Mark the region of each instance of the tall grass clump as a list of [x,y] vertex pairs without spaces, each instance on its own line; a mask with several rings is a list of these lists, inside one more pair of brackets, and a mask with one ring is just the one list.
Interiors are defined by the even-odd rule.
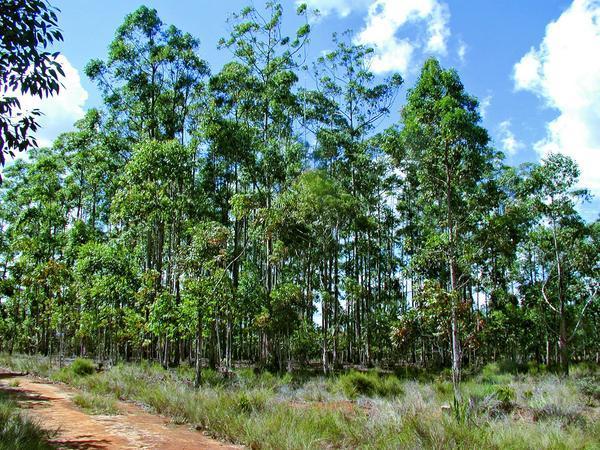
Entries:
[[70,368],[75,375],[81,376],[92,375],[95,371],[95,366],[93,361],[88,359],[80,358],[76,358],[73,362],[70,367]]
[[73,402],[78,406],[87,412],[93,414],[118,415],[120,411],[113,396],[93,394],[95,393],[81,392],[83,393],[78,394],[73,397]]
[[359,396],[374,397],[397,397],[403,393],[402,383],[394,375],[382,375],[374,371],[364,372],[354,371],[354,370],[339,376],[335,384],[337,388],[349,398],[353,399]]
[[54,448],[47,442],[52,434],[30,420],[20,415],[17,406],[13,401],[9,400],[5,394],[0,393],[0,450],[44,450]]

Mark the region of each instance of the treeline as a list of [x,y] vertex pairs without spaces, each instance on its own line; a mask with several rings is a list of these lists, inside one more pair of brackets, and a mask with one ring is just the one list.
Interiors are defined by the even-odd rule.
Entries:
[[389,366],[403,364],[452,368],[457,382],[461,366],[504,358],[522,362],[533,360],[568,370],[569,360],[599,360],[600,223],[583,221],[575,206],[589,194],[577,189],[578,169],[571,159],[555,153],[536,164],[507,167],[482,125],[477,99],[467,93],[456,71],[442,68],[436,60],[427,60],[415,85],[409,91],[396,126],[377,132],[403,86],[399,74],[380,81],[369,71],[370,49],[352,44],[350,35],[334,36],[332,51],[312,62],[306,61],[306,47],[310,34],[306,6],[297,10],[304,25],[287,37],[282,25],[282,6],[270,2],[263,11],[248,7],[230,19],[231,35],[218,43],[232,58],[218,73],[212,75],[194,37],[162,22],[155,11],[143,6],[125,18],[109,47],[107,59],[90,61],[85,72],[103,92],[104,109],[91,111],[49,148],[36,150],[6,169],[0,208],[0,346],[3,351],[91,356],[109,360],[151,359],[168,366],[187,361],[200,367],[201,359],[228,372],[238,360],[284,371],[317,359],[325,372],[349,364]]

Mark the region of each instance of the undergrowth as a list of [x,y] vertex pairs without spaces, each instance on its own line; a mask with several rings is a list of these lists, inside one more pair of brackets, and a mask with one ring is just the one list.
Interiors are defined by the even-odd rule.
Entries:
[[116,415],[120,413],[118,406],[114,397],[110,396],[86,392],[82,392],[73,397],[73,402],[85,411],[91,414]]
[[171,417],[174,422],[187,423],[220,439],[244,445],[254,449],[317,448],[450,448],[595,449],[600,441],[599,406],[596,399],[595,370],[574,368],[573,376],[564,379],[547,372],[532,374],[506,371],[498,364],[487,366],[461,384],[459,397],[455,397],[452,385],[442,376],[425,382],[420,375],[412,379],[400,379],[396,375],[372,371],[365,372],[353,371],[329,377],[315,376],[309,378],[290,375],[283,376],[246,369],[237,370],[227,378],[212,370],[203,370],[204,385],[198,390],[193,389],[193,371],[188,365],[168,371],[158,365],[145,362],[140,364],[120,364],[105,372],[82,376],[69,369],[54,371],[53,378],[78,387],[91,396],[126,399],[142,403],[155,412]]
[[20,414],[17,406],[13,401],[8,398],[7,394],[0,392],[0,450],[44,450],[54,448],[47,442],[53,433],[42,429],[38,424],[33,422]]

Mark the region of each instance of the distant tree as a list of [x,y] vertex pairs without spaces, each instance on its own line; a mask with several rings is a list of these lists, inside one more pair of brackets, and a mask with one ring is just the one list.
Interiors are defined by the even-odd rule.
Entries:
[[531,232],[529,236],[532,245],[539,257],[535,284],[541,294],[544,304],[558,320],[558,333],[553,327],[549,327],[550,333],[555,333],[558,341],[560,370],[565,376],[569,373],[569,345],[581,323],[586,309],[593,303],[598,303],[600,253],[596,236],[597,226],[585,223],[575,209],[575,204],[588,196],[588,191],[576,188],[579,176],[579,170],[575,162],[569,157],[559,154],[549,154],[540,165],[533,167],[528,185],[532,188],[532,205],[538,216],[538,225]]
[[30,134],[38,129],[37,117],[41,114],[38,109],[25,113],[21,111],[21,104],[15,94],[27,94],[43,98],[59,92],[59,76],[64,75],[63,69],[56,59],[59,53],[47,51],[48,46],[64,39],[58,27],[57,9],[52,7],[46,0],[3,0],[0,4],[0,75],[0,161],[4,166],[7,154],[14,157],[16,151],[23,151],[37,145],[35,137]]

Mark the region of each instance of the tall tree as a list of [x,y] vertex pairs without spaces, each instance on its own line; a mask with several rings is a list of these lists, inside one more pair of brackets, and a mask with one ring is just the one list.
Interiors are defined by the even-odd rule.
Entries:
[[158,16],[156,10],[142,6],[125,18],[109,47],[109,54],[106,62],[99,60],[91,60],[85,68],[86,74],[98,84],[104,96],[104,100],[114,121],[114,125],[120,129],[121,133],[135,140],[151,139],[166,140],[178,138],[183,144],[192,118],[193,107],[201,95],[204,77],[209,73],[208,64],[198,56],[198,40],[174,27],[165,25]]
[[579,170],[573,160],[561,154],[551,154],[532,170],[528,183],[534,196],[533,204],[538,215],[539,224],[529,236],[540,255],[541,276],[539,278],[541,295],[546,305],[558,318],[558,338],[560,367],[563,374],[568,375],[569,369],[569,343],[573,338],[590,303],[598,301],[600,254],[597,241],[593,237],[594,227],[585,225],[575,208],[576,202],[580,201],[588,196],[588,191],[576,188],[579,175]]
[[472,233],[479,225],[482,217],[493,205],[483,200],[493,174],[496,155],[489,146],[488,132],[481,126],[477,100],[466,92],[456,71],[443,69],[436,60],[430,59],[425,63],[415,87],[410,90],[407,103],[402,112],[404,127],[402,131],[402,145],[405,149],[407,158],[416,176],[416,202],[426,216],[426,245],[423,250],[431,257],[442,254],[447,268],[440,276],[447,284],[451,299],[452,368],[455,386],[460,380],[461,352],[459,333],[458,309],[464,300],[463,288],[470,281],[472,260]]

